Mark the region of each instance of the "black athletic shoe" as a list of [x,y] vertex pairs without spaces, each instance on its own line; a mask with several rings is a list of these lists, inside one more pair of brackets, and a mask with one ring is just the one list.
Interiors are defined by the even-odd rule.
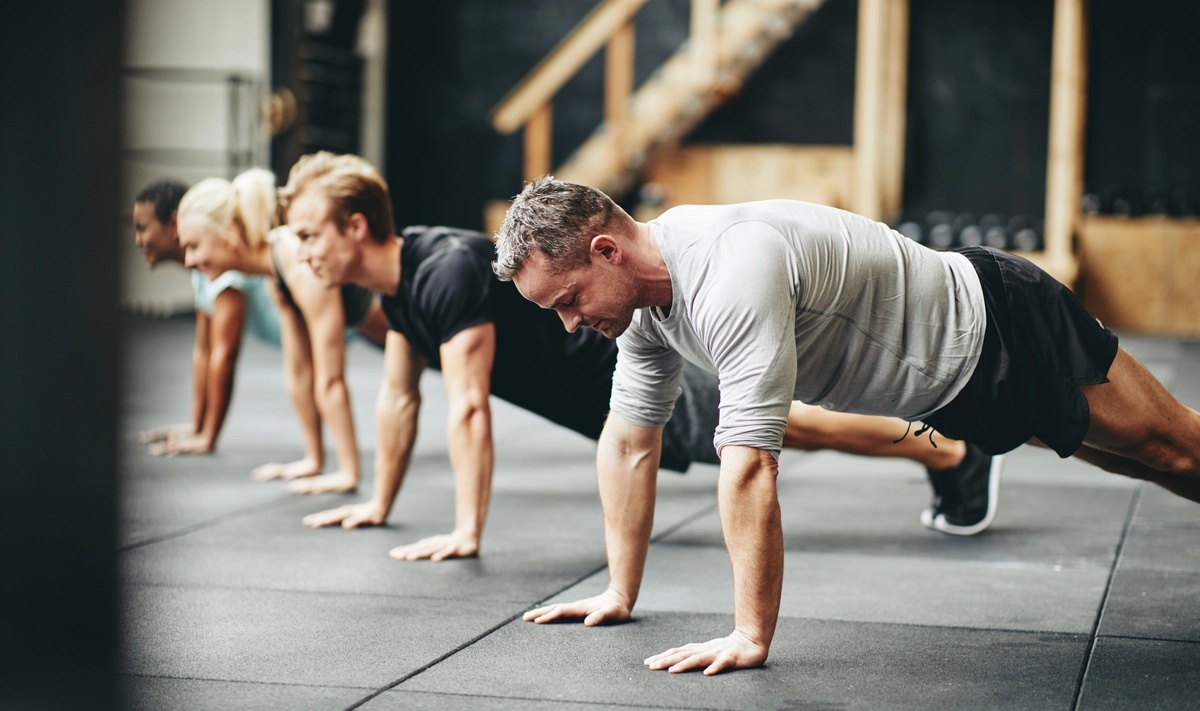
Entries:
[[967,536],[974,535],[984,530],[991,524],[997,507],[998,491],[1004,456],[989,456],[974,445],[968,444],[966,456],[958,466],[942,471],[926,470],[935,495],[931,507],[921,514],[921,521],[924,526],[950,535]]

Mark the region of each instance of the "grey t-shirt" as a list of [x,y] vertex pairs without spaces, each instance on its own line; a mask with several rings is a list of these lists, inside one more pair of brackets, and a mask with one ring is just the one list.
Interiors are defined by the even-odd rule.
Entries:
[[672,279],[673,302],[669,310],[638,309],[630,327],[621,337],[610,408],[633,425],[662,426],[670,417],[684,359],[718,376],[720,383],[720,422],[713,441],[717,451],[732,443],[778,453],[792,399],[841,411],[919,419],[949,402],[965,385],[978,361],[986,320],[981,286],[971,263],[960,254],[932,251],[896,233],[885,225],[845,211],[797,201],[775,200],[724,206],[680,206],[649,223]]

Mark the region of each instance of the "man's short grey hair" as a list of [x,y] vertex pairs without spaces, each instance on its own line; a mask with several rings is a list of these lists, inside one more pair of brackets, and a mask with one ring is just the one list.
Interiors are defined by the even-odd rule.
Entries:
[[535,248],[543,253],[553,270],[557,272],[573,269],[590,263],[589,248],[592,236],[616,229],[615,220],[630,220],[624,211],[600,190],[584,185],[556,180],[551,176],[544,176],[529,183],[514,200],[496,237],[496,260],[492,268],[499,279],[509,282],[522,268]]

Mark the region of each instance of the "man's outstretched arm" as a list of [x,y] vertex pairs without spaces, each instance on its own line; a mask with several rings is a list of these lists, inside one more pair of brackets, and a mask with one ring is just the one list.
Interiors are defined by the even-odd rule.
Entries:
[[585,625],[592,626],[607,622],[620,622],[629,619],[640,589],[653,524],[657,475],[661,446],[662,429],[631,425],[615,414],[610,414],[599,440],[597,455],[597,469],[600,497],[604,515],[606,548],[610,578],[608,588],[597,596],[574,602],[543,606],[525,613],[524,620],[540,623],[582,617]]
[[494,453],[490,405],[491,377],[496,347],[495,325],[484,323],[460,331],[440,347],[440,358],[448,399],[448,432],[450,461],[455,475],[456,523],[452,533],[432,536],[390,551],[391,556],[399,560],[440,560],[474,555],[478,552],[489,504],[494,463]]
[[735,610],[735,629],[726,637],[671,649],[644,660],[651,669],[668,669],[671,673],[701,669],[708,675],[732,669],[761,666],[766,660],[778,617],[783,579],[783,546],[780,510],[776,491],[777,463],[769,452],[753,448],[729,445],[723,448],[719,485],[719,503],[722,526],[733,569]]
[[389,332],[386,340],[384,380],[376,402],[377,432],[377,449],[375,461],[375,480],[373,497],[365,503],[345,506],[308,515],[303,520],[304,525],[314,528],[338,524],[345,528],[376,525],[382,525],[386,520],[407,470],[415,442],[420,404],[419,381],[425,363],[412,348],[404,336],[397,332]]

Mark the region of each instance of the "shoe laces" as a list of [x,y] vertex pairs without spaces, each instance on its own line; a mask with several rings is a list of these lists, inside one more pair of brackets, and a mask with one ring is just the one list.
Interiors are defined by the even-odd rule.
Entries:
[[[931,425],[925,423],[921,423],[921,427],[914,433],[914,437],[920,437],[928,431],[929,442],[936,449],[937,445],[933,438],[934,431]],[[908,421],[905,433],[900,438],[893,440],[893,444],[898,444],[907,437],[912,428],[912,423]]]

